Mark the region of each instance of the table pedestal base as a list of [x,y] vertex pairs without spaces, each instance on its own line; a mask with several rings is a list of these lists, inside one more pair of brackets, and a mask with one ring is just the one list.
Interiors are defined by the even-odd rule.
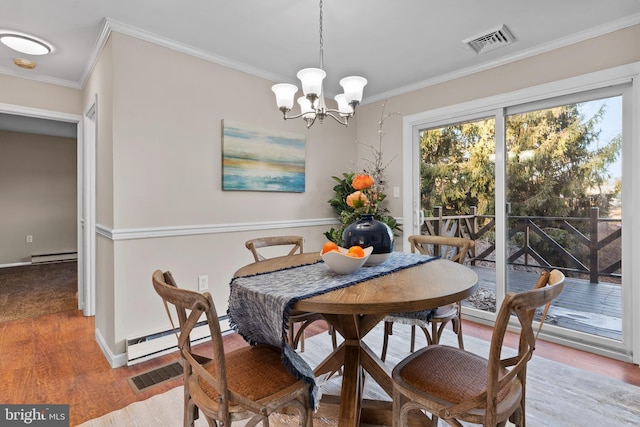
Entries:
[[[367,399],[363,399],[361,405],[360,424],[383,426],[392,426],[392,401],[384,401]],[[315,417],[333,419],[339,419],[340,397],[335,395],[324,395],[321,400],[320,408],[314,415]],[[423,427],[431,421],[424,414],[410,413],[408,419],[408,427]]]
[[[354,427],[361,424],[384,425],[392,426],[392,402],[364,399],[365,378],[369,377],[378,383],[391,399],[393,392],[393,385],[391,377],[391,371],[362,339],[383,319],[384,315],[324,315],[328,322],[344,337],[344,342],[313,370],[316,376],[337,372],[342,366],[343,370],[341,392],[340,396],[323,395],[317,416],[337,419],[339,427]],[[425,418],[418,415],[411,418],[410,424],[418,425],[422,419],[423,426]]]

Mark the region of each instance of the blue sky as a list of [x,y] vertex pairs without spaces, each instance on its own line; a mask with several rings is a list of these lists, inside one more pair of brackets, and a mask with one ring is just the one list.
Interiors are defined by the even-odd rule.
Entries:
[[[599,145],[601,146],[609,142],[613,138],[622,132],[622,96],[618,96],[610,98],[601,99],[578,104],[579,111],[588,119],[594,115],[603,104],[606,106],[602,121],[598,125],[601,131],[599,139]],[[622,155],[620,155],[617,162],[610,167],[610,171],[613,179],[622,177]]]

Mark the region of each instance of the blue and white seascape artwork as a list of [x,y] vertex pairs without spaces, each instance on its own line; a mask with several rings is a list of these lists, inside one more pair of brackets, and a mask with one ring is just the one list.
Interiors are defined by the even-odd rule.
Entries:
[[305,192],[305,136],[278,131],[267,130],[223,119],[222,164],[222,190],[251,191],[298,192]]

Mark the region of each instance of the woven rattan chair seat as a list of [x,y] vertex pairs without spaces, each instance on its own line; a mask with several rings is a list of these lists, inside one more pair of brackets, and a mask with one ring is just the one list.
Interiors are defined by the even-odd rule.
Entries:
[[[428,390],[429,394],[449,402],[458,403],[468,399],[486,390],[488,361],[481,357],[469,352],[446,346],[432,345],[413,353],[415,357],[409,357],[407,363],[399,369],[400,379],[407,384],[422,390]],[[498,403],[509,393],[509,384],[498,393]],[[507,370],[501,369],[500,376],[506,374]]]
[[[250,400],[257,401],[280,392],[285,389],[299,382],[285,367],[282,361],[280,352],[269,346],[249,346],[234,351],[225,355],[227,370],[227,380],[231,391]],[[199,385],[205,393],[215,401],[218,395],[216,391],[202,378],[198,378]],[[215,377],[215,371],[213,361],[206,366],[208,372]]]
[[[535,311],[538,307],[547,306],[563,291],[565,277],[559,270],[543,271],[532,289],[518,293],[510,292],[506,294],[496,318],[488,359],[459,348],[447,346],[431,345],[414,353],[397,364],[393,370],[394,392],[393,408],[394,416],[393,426],[407,427],[409,423],[409,413],[418,409],[424,411],[432,426],[440,425],[438,419],[444,419],[450,426],[462,426],[461,421],[486,426],[505,426],[508,420],[517,427],[526,427],[526,368],[535,348],[536,338],[532,324]],[[516,318],[521,326],[517,349],[505,350],[505,335],[510,322]],[[544,316],[538,327],[544,324]]]

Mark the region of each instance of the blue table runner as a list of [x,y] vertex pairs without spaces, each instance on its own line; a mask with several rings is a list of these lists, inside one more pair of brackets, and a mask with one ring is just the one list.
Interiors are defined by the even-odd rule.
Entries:
[[297,378],[305,380],[311,387],[311,407],[316,409],[319,402],[319,391],[315,381],[313,371],[300,355],[287,344],[286,333],[291,306],[297,301],[353,285],[406,268],[429,262],[436,258],[418,254],[393,252],[384,263],[374,266],[362,268],[349,275],[340,275],[332,272],[322,260],[309,264],[247,276],[236,277],[231,281],[228,309],[231,327],[241,335],[250,345],[263,344],[273,345],[282,348],[283,363]]

